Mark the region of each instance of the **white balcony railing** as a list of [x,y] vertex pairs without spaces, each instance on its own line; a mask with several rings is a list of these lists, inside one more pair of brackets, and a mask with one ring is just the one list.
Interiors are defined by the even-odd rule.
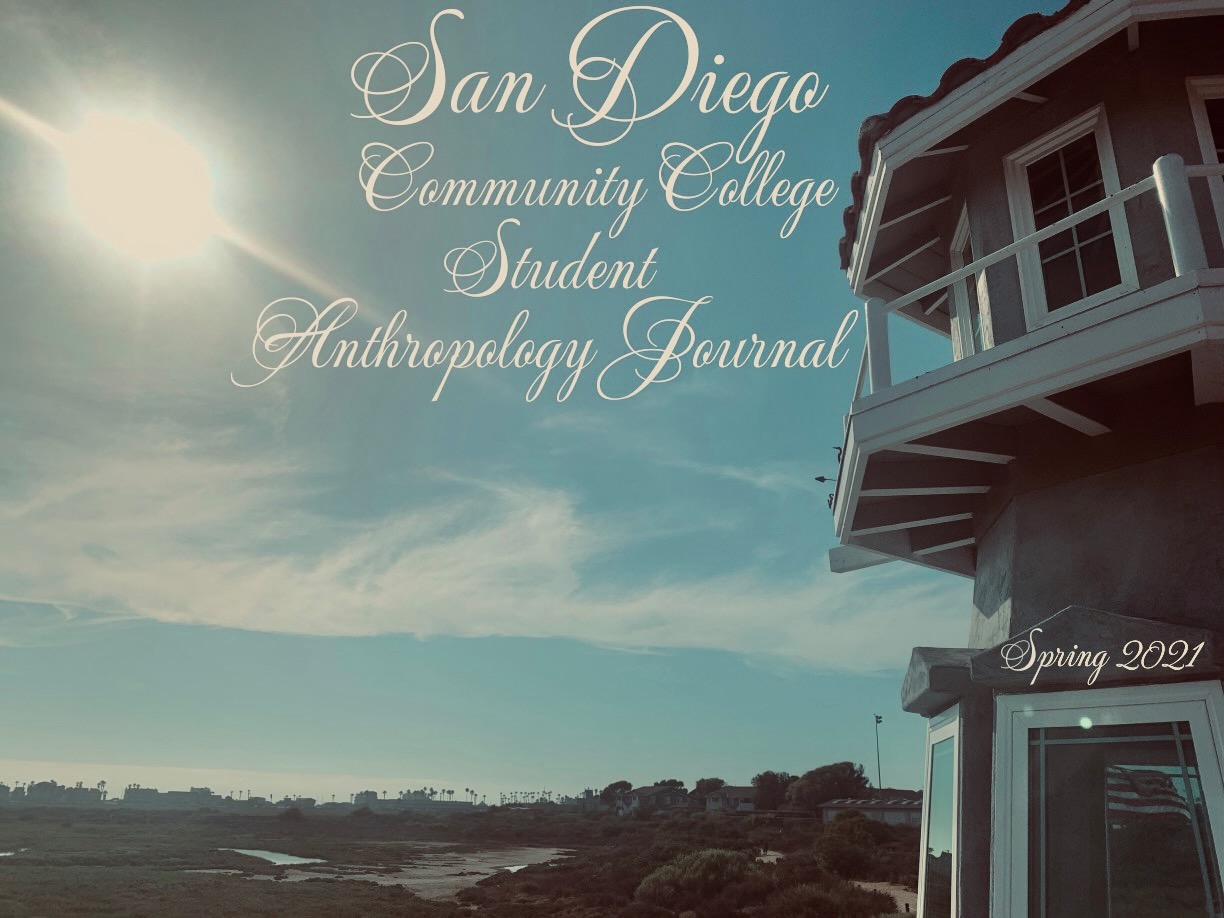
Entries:
[[1189,182],[1190,179],[1224,175],[1224,165],[1186,166],[1181,156],[1169,153],[1155,161],[1151,175],[1059,221],[889,302],[879,298],[871,298],[865,303],[866,340],[853,395],[854,399],[891,387],[892,377],[888,330],[888,315],[933,293],[949,290],[953,285],[1065,231],[1081,222],[1155,189],[1158,196],[1171,251],[1175,275],[1179,276],[1209,267]]

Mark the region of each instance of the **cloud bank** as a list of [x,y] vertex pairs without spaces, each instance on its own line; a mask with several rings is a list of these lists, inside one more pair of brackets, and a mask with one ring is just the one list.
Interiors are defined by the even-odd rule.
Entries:
[[862,672],[903,667],[913,645],[958,642],[968,608],[968,585],[894,565],[850,575],[831,575],[817,556],[807,569],[779,579],[752,559],[708,578],[672,577],[657,569],[646,584],[610,587],[600,569],[651,531],[639,518],[585,512],[576,495],[558,487],[462,479],[436,472],[436,496],[422,504],[353,519],[324,512],[327,480],[316,471],[279,458],[218,459],[215,448],[152,430],[97,453],[30,454],[0,499],[0,516],[13,537],[0,558],[6,599],[114,616],[295,634],[561,637],[621,648],[702,648],[785,657],[824,667]]

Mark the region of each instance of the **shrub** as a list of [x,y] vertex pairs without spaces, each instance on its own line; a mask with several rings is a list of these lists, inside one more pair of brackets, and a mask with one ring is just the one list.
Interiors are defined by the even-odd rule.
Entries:
[[456,894],[457,900],[464,905],[479,908],[487,906],[493,901],[488,891],[479,887],[475,886],[459,890]]
[[712,900],[727,887],[759,873],[760,869],[750,857],[742,852],[713,849],[706,849],[684,855],[657,869],[647,876],[636,889],[635,898],[646,903],[671,908],[681,908],[688,904]]
[[658,906],[639,901],[636,901],[626,906],[616,913],[617,918],[671,918],[672,912]]
[[872,850],[856,840],[830,833],[828,833],[816,843],[815,850],[822,866],[843,878],[860,878],[864,876],[872,863]]
[[795,853],[779,859],[775,868],[775,879],[779,887],[807,884],[814,884],[825,887],[838,884],[839,880],[824,867],[819,857],[812,851]]
[[700,918],[715,918],[722,915],[733,916],[742,915],[744,907],[760,905],[774,893],[776,886],[774,880],[764,870],[756,870],[741,880],[730,883],[713,899],[698,909]]
[[891,896],[846,885],[830,889],[823,888],[814,884],[802,884],[781,890],[773,895],[759,914],[764,918],[870,918],[896,910],[896,903]]
[[859,810],[846,810],[837,814],[829,827],[831,831],[850,831],[856,834],[869,836],[877,844],[884,844],[894,839],[897,827],[891,826],[881,821],[869,818]]
[[848,811],[838,815],[826,828],[824,837],[835,837],[842,838],[864,847],[873,848],[878,841],[887,841],[891,836],[889,827],[882,823],[868,818],[857,811]]

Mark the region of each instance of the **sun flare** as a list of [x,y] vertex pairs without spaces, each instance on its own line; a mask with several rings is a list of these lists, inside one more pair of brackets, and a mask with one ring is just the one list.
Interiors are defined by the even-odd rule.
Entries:
[[139,259],[151,261],[192,254],[223,227],[211,206],[212,178],[203,156],[179,134],[150,118],[96,112],[90,114],[79,132],[64,139],[63,150],[68,169],[68,190],[73,207],[85,225],[106,242]]

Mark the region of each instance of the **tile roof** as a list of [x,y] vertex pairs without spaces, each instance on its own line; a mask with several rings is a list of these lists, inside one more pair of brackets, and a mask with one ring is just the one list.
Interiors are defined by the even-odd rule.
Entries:
[[858,140],[860,167],[851,180],[852,203],[842,213],[845,233],[839,245],[842,270],[848,269],[858,227],[858,221],[875,146],[885,136],[918,113],[940,101],[955,89],[997,64],[1021,46],[1059,23],[1091,0],[1069,0],[1064,7],[1052,14],[1030,13],[1016,20],[1006,31],[998,48],[986,59],[964,58],[954,63],[945,71],[936,89],[927,96],[911,95],[900,99],[885,113],[867,117],[860,128]]

